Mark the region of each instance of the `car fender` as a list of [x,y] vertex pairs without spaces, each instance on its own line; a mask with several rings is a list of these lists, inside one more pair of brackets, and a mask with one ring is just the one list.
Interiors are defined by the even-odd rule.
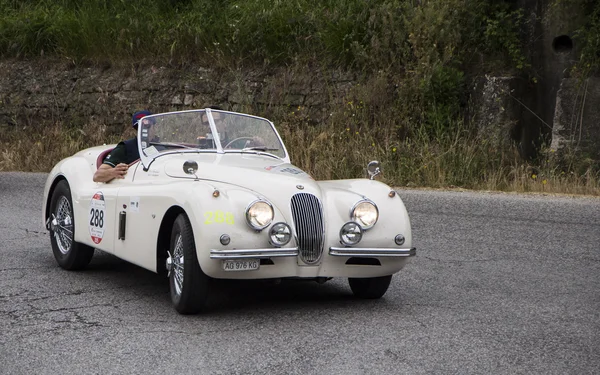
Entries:
[[[246,220],[245,213],[250,203],[265,198],[251,190],[237,186],[214,182],[195,183],[190,192],[192,199],[186,199],[182,206],[188,215],[193,229],[197,255],[202,270],[210,276],[218,263],[210,259],[210,249],[218,249],[263,248],[273,247],[269,244],[268,227],[262,230],[257,230],[250,227]],[[289,218],[273,203],[274,217],[272,223],[283,222],[289,223]],[[222,235],[227,235],[230,241],[227,245],[223,245],[220,240]],[[286,247],[292,247],[296,246],[293,238]]]
[[397,247],[394,239],[396,235],[401,234],[405,239],[403,246],[408,247],[412,246],[412,236],[411,225],[407,210],[400,196],[389,186],[376,180],[360,179],[351,179],[335,181],[319,181],[324,197],[324,201],[327,205],[326,211],[329,215],[328,222],[328,237],[339,236],[339,231],[344,223],[351,221],[351,207],[363,199],[371,200],[377,207],[379,214],[378,222],[371,228],[365,231],[360,246],[385,247]]

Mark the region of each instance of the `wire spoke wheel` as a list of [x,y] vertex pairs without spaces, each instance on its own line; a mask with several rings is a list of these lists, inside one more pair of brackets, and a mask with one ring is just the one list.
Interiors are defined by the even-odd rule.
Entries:
[[209,278],[201,269],[198,261],[192,227],[186,215],[182,213],[174,221],[171,233],[170,250],[167,252],[169,256],[167,262],[169,273],[170,294],[172,303],[177,311],[182,314],[194,314],[199,312],[204,307],[208,292],[208,284]]
[[69,185],[65,179],[57,183],[52,193],[49,210],[50,237],[53,253],[58,264],[63,268],[69,270],[77,270],[85,268],[90,262],[94,252],[94,248],[90,246],[75,241],[76,222],[74,215],[74,208],[71,196],[71,191]]
[[174,279],[175,293],[180,296],[183,288],[184,272],[184,267],[183,242],[180,233],[175,240],[175,247],[173,253],[173,267],[172,276]]
[[65,196],[61,196],[55,211],[55,217],[57,224],[54,229],[54,235],[59,249],[62,254],[66,254],[70,251],[73,241],[72,209],[68,200]]

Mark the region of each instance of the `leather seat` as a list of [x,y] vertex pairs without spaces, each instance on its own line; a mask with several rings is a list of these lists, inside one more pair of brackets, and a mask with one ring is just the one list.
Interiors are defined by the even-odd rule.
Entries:
[[114,148],[110,148],[100,153],[97,159],[97,169],[102,165],[104,160],[106,157]]

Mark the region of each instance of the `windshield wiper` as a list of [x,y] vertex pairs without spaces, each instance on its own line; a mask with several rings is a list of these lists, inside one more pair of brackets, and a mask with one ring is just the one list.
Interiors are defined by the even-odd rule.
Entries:
[[256,153],[254,154],[269,156],[275,158],[280,159],[280,157],[271,153],[265,151],[279,151],[279,149],[275,148],[269,148],[265,146],[255,146],[251,147],[247,147],[240,150],[241,153],[247,152]]
[[178,143],[164,142],[149,142],[150,145],[161,146],[169,147],[182,148],[190,149],[194,149],[197,147],[192,147],[184,145]]
[[241,152],[250,151],[263,151],[261,152],[270,151],[279,151],[279,149],[275,148],[269,148],[265,146],[253,146],[251,147],[246,147],[241,150]]

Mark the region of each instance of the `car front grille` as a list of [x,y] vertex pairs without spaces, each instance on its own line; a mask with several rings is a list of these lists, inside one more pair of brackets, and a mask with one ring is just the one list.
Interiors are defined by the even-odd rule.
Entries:
[[296,193],[291,200],[291,209],[297,236],[299,252],[301,258],[305,263],[312,264],[317,262],[320,258],[323,250],[324,234],[323,212],[321,204],[317,197],[308,193]]

